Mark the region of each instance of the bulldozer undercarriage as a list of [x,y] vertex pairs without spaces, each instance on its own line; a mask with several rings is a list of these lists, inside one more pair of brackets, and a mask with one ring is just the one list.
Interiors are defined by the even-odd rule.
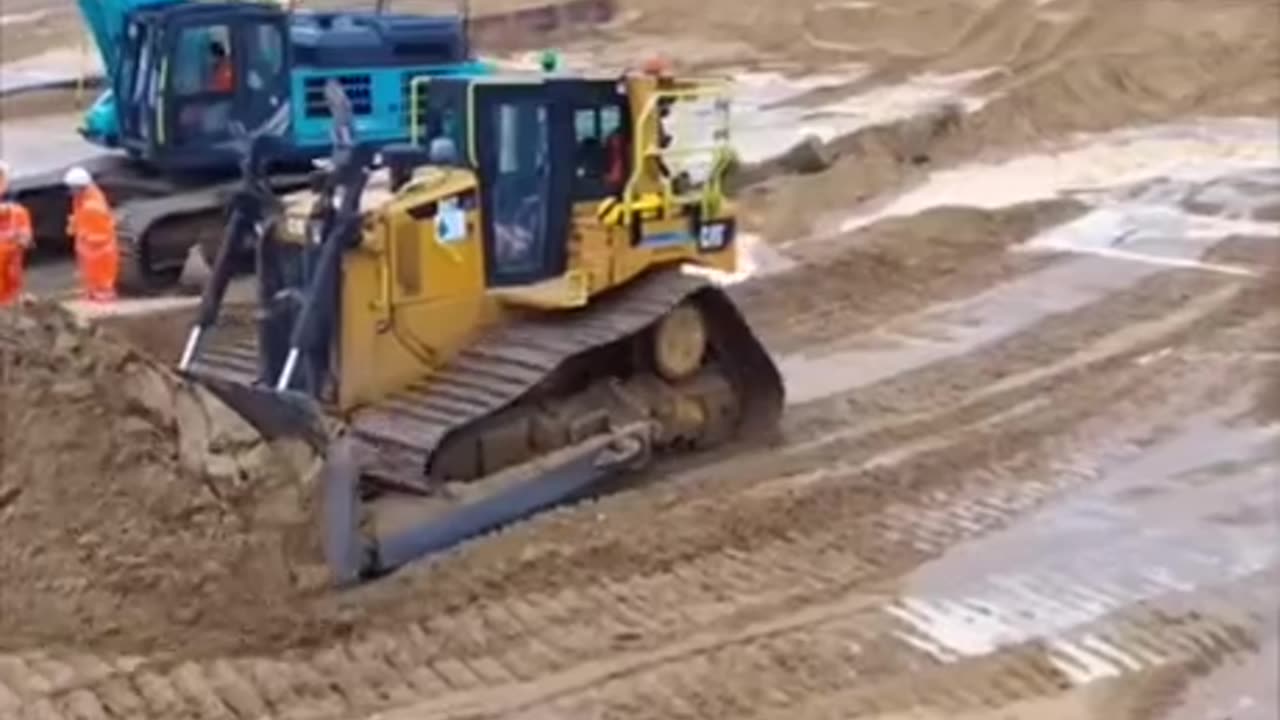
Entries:
[[[533,312],[495,328],[435,374],[343,419],[346,433],[337,447],[350,457],[332,459],[328,506],[353,515],[329,521],[337,556],[347,557],[334,568],[338,576],[376,573],[568,499],[622,469],[645,465],[651,454],[703,449],[774,426],[782,404],[781,376],[726,294],[707,280],[672,269],[657,271],[604,295],[587,308],[569,312]],[[192,369],[199,375],[241,386],[253,382],[257,352],[251,341],[223,345],[213,339]],[[359,546],[361,561],[350,559]]]

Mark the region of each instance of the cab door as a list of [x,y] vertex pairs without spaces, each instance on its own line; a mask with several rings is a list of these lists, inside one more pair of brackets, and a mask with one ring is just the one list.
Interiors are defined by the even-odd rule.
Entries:
[[179,151],[193,163],[230,138],[230,122],[235,119],[237,96],[235,82],[236,50],[232,22],[225,20],[204,23],[182,22],[175,27],[169,47],[167,74],[167,137],[158,138],[158,144],[168,146],[171,151]]
[[477,96],[474,132],[478,138],[476,162],[483,185],[481,200],[484,220],[485,255],[488,286],[497,287],[535,283],[564,273],[570,205],[569,194],[571,168],[557,156],[569,128],[559,107],[540,83],[489,84],[477,82],[472,89]]
[[288,73],[289,65],[286,24],[282,18],[247,18],[238,23],[236,30],[237,61],[234,66],[236,78],[237,117],[252,134],[286,135],[290,127],[290,110],[288,100]]
[[158,128],[157,121],[163,122],[156,109],[160,93],[162,44],[160,40],[161,34],[154,23],[135,20],[128,23],[118,60],[118,68],[113,77],[113,90],[122,144],[132,152],[147,154],[153,150]]

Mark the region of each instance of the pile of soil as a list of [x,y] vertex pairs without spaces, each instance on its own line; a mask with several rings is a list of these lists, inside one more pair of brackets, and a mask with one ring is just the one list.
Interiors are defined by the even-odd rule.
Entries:
[[86,329],[60,308],[38,305],[0,313],[0,538],[0,650],[66,643],[140,651],[166,649],[199,636],[222,646],[298,629],[285,621],[295,601],[323,585],[322,562],[312,520],[312,479],[319,463],[303,444],[266,443],[250,426],[204,390],[183,381],[162,364],[99,328]]

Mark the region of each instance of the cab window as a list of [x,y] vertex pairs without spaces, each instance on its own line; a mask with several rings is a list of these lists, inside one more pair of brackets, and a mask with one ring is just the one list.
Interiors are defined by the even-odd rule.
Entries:
[[234,62],[230,28],[226,24],[187,28],[182,31],[178,43],[173,70],[175,92],[180,95],[191,95],[207,93],[231,93],[234,88],[233,74]]
[[577,157],[575,165],[574,196],[577,200],[594,199],[620,192],[626,180],[629,147],[624,136],[622,124],[622,109],[619,104],[611,103],[598,106],[578,108],[574,113],[574,125]]
[[497,105],[494,125],[497,137],[496,172],[491,181],[493,243],[496,275],[508,277],[537,275],[542,267],[545,247],[549,136],[547,110],[540,101],[516,101]]
[[283,69],[284,61],[284,51],[282,34],[278,25],[265,23],[253,26],[248,32],[246,72],[246,83],[251,91],[259,91],[272,86]]
[[227,136],[233,108],[235,81],[234,75],[232,34],[227,24],[188,27],[181,30],[174,52],[171,75],[171,89],[174,96],[173,108],[175,125],[174,133],[179,144],[198,145],[216,142]]

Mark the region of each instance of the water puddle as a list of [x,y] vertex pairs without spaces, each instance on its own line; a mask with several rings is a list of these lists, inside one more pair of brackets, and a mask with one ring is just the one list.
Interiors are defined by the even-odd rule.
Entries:
[[100,57],[95,50],[88,48],[83,52],[74,48],[63,48],[46,52],[35,56],[4,64],[0,68],[0,96],[20,90],[36,88],[51,84],[75,81],[79,77],[101,77],[103,73]]
[[11,165],[15,176],[39,173],[59,169],[72,163],[103,154],[103,150],[84,141],[76,131],[81,116],[77,114],[28,118],[0,123],[0,155]]
[[1051,198],[1073,198],[1092,208],[1086,215],[1033,238],[1018,250],[1083,253],[1118,260],[1250,276],[1258,269],[1200,261],[1204,253],[1227,236],[1280,237],[1280,228],[1272,218],[1280,201],[1280,122],[1259,118],[1232,118],[1126,130],[1078,138],[1057,151],[1020,157],[1000,164],[975,164],[937,173],[926,184],[895,199],[877,211],[854,216],[841,224],[842,232],[854,231],[884,218],[908,216],[939,206],[965,206],[995,209]]
[[0,28],[12,25],[17,25],[26,24],[38,22],[51,14],[49,10],[37,10],[26,12],[0,14]]
[[966,88],[991,73],[990,69],[945,75],[922,74],[900,84],[880,87],[833,102],[814,106],[791,103],[802,94],[821,87],[853,82],[866,73],[864,68],[854,67],[841,74],[812,76],[802,82],[773,73],[742,73],[734,76],[731,131],[734,145],[741,159],[748,163],[762,162],[781,155],[809,136],[829,141],[869,127],[901,121],[927,112],[946,102],[959,103],[970,111],[981,106],[983,100],[966,95]]
[[873,212],[856,214],[839,225],[842,232],[854,231],[886,218],[910,216],[936,207],[957,206],[997,209],[1053,198],[1075,198],[1094,203],[1104,202],[1111,192],[1124,197],[1125,189],[1160,180],[1186,185],[1197,185],[1244,173],[1280,167],[1280,122],[1267,118],[1228,118],[1118,130],[1105,134],[1079,136],[1055,150],[1021,156],[1001,163],[975,163],[935,173],[927,182]]
[[1002,165],[939,173],[925,187],[903,196],[878,213],[851,221],[845,229],[855,229],[881,218],[911,214],[943,204],[998,208],[1053,196],[1074,198],[1093,208],[1082,216],[1027,240],[1017,251],[1071,253],[1072,257],[961,300],[940,304],[924,312],[894,321],[840,347],[827,347],[781,358],[790,402],[799,403],[861,387],[950,357],[966,354],[1030,328],[1051,315],[1074,311],[1169,268],[1192,269],[1248,278],[1258,275],[1263,268],[1204,261],[1202,256],[1229,237],[1280,238],[1280,226],[1271,217],[1280,205],[1280,165],[1275,138],[1280,125],[1271,121],[1238,120],[1208,125],[1217,130],[1206,136],[1204,126],[1156,131],[1152,137],[1127,131],[1069,153],[1022,158]]
[[939,304],[925,312],[898,320],[858,338],[860,347],[848,350],[820,350],[783,356],[778,362],[787,381],[788,402],[798,404],[870,385],[942,360],[967,354],[1025,331],[1053,315],[1074,311],[1157,273],[1161,268],[1146,264],[1120,265],[1096,257],[1075,258],[1022,276],[965,299]]
[[[1174,595],[1216,591],[1235,582],[1275,571],[1280,565],[1278,491],[1275,480],[1280,474],[1280,462],[1272,445],[1280,435],[1280,426],[1262,427],[1233,421],[1248,400],[1242,396],[1214,413],[1186,419],[1174,432],[1147,448],[1130,447],[1119,460],[1092,459],[1097,479],[1086,491],[1030,515],[1005,530],[956,548],[909,576],[906,591],[888,611],[904,624],[902,639],[944,661],[991,653],[1004,646],[1044,639],[1051,659],[1076,683],[1135,670],[1141,658],[1140,650],[1088,635],[1077,641],[1066,640],[1064,634],[1134,605]],[[1223,456],[1242,459],[1229,469],[1217,468],[1213,483],[1188,484],[1176,478],[1201,470]],[[1232,520],[1247,515],[1248,523]]]
[[1081,217],[1044,232],[1015,249],[1022,251],[1072,252],[1167,267],[1186,268],[1250,277],[1259,275],[1259,268],[1203,261],[1201,257],[1220,242],[1231,237],[1280,238],[1280,224],[1264,219],[1273,208],[1280,207],[1280,166],[1242,170],[1210,181],[1192,181],[1175,178],[1163,178],[1136,185],[1123,193],[1089,193],[1079,197],[1093,208]]

